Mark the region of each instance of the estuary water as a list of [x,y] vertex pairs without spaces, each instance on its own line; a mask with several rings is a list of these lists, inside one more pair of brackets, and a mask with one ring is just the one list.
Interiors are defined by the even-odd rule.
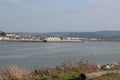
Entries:
[[[72,62],[82,61],[84,62],[86,61],[90,63],[101,64],[105,64],[117,62],[120,62],[120,42],[91,42],[83,43],[85,42],[63,43],[51,43],[33,42],[2,42],[1,40],[0,45],[0,66],[1,68],[5,67],[9,65],[16,65],[23,68],[32,70],[33,69],[38,68],[49,67],[53,67],[62,65],[64,63],[69,62],[73,63]],[[93,54],[94,52],[94,56]]]

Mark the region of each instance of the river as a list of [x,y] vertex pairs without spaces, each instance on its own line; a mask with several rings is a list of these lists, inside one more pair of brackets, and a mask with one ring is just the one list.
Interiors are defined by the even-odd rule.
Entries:
[[[5,67],[9,65],[16,65],[22,68],[24,68],[32,70],[36,68],[51,67],[59,66],[63,64],[64,63],[70,63],[80,61],[92,63],[97,64],[106,64],[110,63],[119,62],[120,60],[120,42],[85,42],[87,43],[82,42],[78,42],[70,43],[71,42],[65,43],[52,43],[34,42],[2,42],[1,40],[0,45],[0,66],[1,68]],[[93,54],[94,52],[94,56]]]

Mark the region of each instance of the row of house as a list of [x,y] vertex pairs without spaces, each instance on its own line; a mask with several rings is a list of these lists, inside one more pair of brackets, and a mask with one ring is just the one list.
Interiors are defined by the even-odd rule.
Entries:
[[81,41],[81,39],[80,38],[68,37],[48,37],[44,39],[47,41]]
[[3,38],[1,35],[0,40],[41,40],[41,37],[38,37],[27,34],[17,34],[11,33],[13,34],[6,34],[5,38],[4,36]]
[[96,40],[98,39],[90,38],[92,39],[83,38],[69,37],[57,37],[49,36],[51,37],[45,36],[38,36],[27,34],[21,34],[9,33],[8,35],[7,33],[5,37],[0,36],[0,40],[14,40],[18,41],[16,40],[29,41],[47,41],[45,42],[52,41],[78,41],[91,40]]

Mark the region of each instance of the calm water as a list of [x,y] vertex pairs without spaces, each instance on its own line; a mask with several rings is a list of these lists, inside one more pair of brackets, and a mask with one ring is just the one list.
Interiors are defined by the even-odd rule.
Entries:
[[[84,61],[88,60],[89,63],[103,64],[112,63],[118,61],[120,61],[120,42],[93,42],[81,43],[83,42],[75,43],[49,43],[31,42],[0,42],[0,66],[3,67],[7,66],[8,65],[16,65],[23,68],[32,69],[46,67],[51,67],[58,66],[65,62],[73,62],[81,60]],[[92,53],[96,53],[96,56],[92,56]]]

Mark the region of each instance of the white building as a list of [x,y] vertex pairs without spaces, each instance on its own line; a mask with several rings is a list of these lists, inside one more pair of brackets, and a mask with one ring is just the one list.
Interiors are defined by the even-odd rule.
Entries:
[[3,40],[3,37],[0,37],[0,40]]
[[80,40],[80,38],[73,38],[75,37],[71,38],[73,40]]
[[7,37],[4,37],[4,40],[11,40]]
[[95,39],[95,41],[99,39],[93,38],[91,38],[89,39],[94,41]]
[[13,37],[17,35],[14,34],[6,34],[7,37]]
[[51,41],[57,41],[62,40],[58,37],[49,37],[44,40]]
[[67,37],[67,40],[80,40],[80,38],[71,37]]

